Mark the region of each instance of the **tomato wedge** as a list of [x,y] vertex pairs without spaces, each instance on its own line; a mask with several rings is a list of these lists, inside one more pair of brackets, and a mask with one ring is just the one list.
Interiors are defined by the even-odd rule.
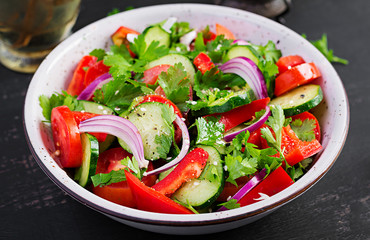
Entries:
[[307,119],[310,119],[315,121],[315,126],[316,126],[314,130],[316,140],[320,142],[321,140],[321,132],[319,123],[317,119],[312,113],[308,112],[304,112],[297,115],[292,116],[292,121],[297,120],[295,119],[300,119],[302,122]]
[[202,72],[203,75],[206,71],[212,70],[211,69],[216,66],[215,65],[212,61],[210,57],[206,54],[202,52],[203,53],[199,53],[194,59],[193,62],[197,69]]
[[279,59],[276,63],[276,64],[278,67],[279,74],[281,74],[286,71],[298,65],[305,63],[305,61],[301,56],[297,55],[287,55],[289,56],[284,56],[280,58]]
[[266,108],[267,104],[270,102],[270,98],[265,98],[263,99],[259,99],[252,102],[243,106],[241,106],[224,113],[218,113],[210,115],[204,116],[206,117],[210,116],[214,117],[219,118],[219,122],[224,124],[225,126],[225,132],[237,126],[242,123],[247,121],[251,119],[255,116],[255,113],[262,110]]
[[188,209],[162,194],[151,188],[147,186],[132,174],[126,170],[125,172],[127,181],[136,202],[137,208],[141,210],[152,212],[162,213],[177,214],[192,214],[192,212]]
[[220,24],[216,23],[215,28],[216,26],[216,35],[224,35],[225,37],[225,39],[235,40],[235,36],[234,35],[229,29],[224,26]]
[[172,66],[168,64],[162,64],[151,68],[144,71],[143,76],[143,81],[144,83],[152,85],[155,84],[158,78],[158,77],[161,73],[162,72],[167,72],[168,68]]
[[74,96],[79,95],[85,87],[84,82],[85,77],[86,73],[86,68],[90,68],[92,66],[96,63],[97,59],[95,56],[91,56],[87,55],[82,58],[74,71],[72,79],[67,89],[67,93]]
[[275,88],[274,93],[277,97],[301,85],[303,85],[308,83],[321,76],[320,72],[314,63],[304,63],[299,65],[298,65],[288,70],[277,76],[275,80]]
[[55,148],[57,149],[55,155],[58,156],[62,167],[65,168],[73,168],[80,167],[82,163],[82,146],[80,138],[80,133],[76,122],[72,112],[67,106],[60,106],[52,109],[51,116],[51,125]]
[[264,196],[270,197],[280,192],[293,184],[294,182],[281,166],[280,166],[271,173],[261,182],[249,192],[241,199],[238,202],[240,205],[242,207],[262,200]]
[[169,197],[183,184],[191,179],[198,178],[202,172],[207,162],[209,156],[208,152],[201,148],[196,148],[186,155],[184,158],[166,177],[152,187],[155,190]]
[[110,67],[106,66],[103,62],[103,60],[97,62],[89,68],[86,72],[86,74],[84,80],[84,87],[86,87],[91,83],[98,77],[104,74],[109,72]]
[[[97,186],[92,189],[93,193],[105,199],[124,206],[131,207],[136,207],[136,203],[126,180],[122,182],[115,183],[105,186]],[[97,165],[96,174],[101,173],[108,173],[112,170],[119,170],[122,166],[120,163],[122,159],[128,157],[132,157],[132,155],[123,149],[119,147],[107,150],[100,154]],[[145,185],[150,186],[154,184],[156,180],[156,176],[145,176],[142,180]],[[152,170],[153,168],[151,162],[150,163],[147,170]]]

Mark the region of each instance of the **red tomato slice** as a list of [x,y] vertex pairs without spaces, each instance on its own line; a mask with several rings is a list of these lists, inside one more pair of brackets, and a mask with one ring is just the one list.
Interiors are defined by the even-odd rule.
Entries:
[[262,99],[256,100],[249,104],[233,109],[230,111],[223,113],[218,113],[205,116],[212,116],[217,118],[220,117],[219,122],[224,124],[225,126],[225,132],[239,125],[240,124],[249,120],[254,116],[256,112],[260,111],[266,107],[270,100],[270,98],[266,98]]
[[74,71],[72,79],[67,89],[67,93],[74,96],[80,94],[85,87],[84,83],[84,79],[86,74],[86,68],[90,68],[92,66],[96,63],[97,59],[95,56],[91,56],[87,55],[82,58]]
[[[98,116],[101,114],[97,114],[86,112],[72,111],[73,116],[76,122],[76,123],[78,127],[80,123],[85,120],[96,116]],[[103,142],[106,140],[107,134],[105,133],[90,133],[90,134],[95,136],[99,142]]]
[[110,67],[106,66],[103,62],[103,60],[97,62],[86,71],[86,74],[84,80],[84,87],[86,87],[91,83],[97,78],[102,75],[109,72]]
[[260,194],[265,194],[269,197],[270,197],[278,193],[288,187],[294,183],[290,176],[286,173],[282,167],[279,167],[276,169],[271,173],[261,182],[249,192],[241,199],[237,202],[240,204],[241,207],[263,200],[260,198],[264,196]]
[[234,35],[229,29],[224,26],[220,24],[215,23],[217,24],[215,25],[216,29],[216,35],[224,35],[226,40],[227,39],[235,40],[235,36]]
[[192,212],[188,209],[162,194],[151,188],[147,186],[143,183],[137,178],[129,172],[125,171],[128,184],[131,190],[137,205],[137,208],[141,210],[153,212],[175,214],[192,214]]
[[[105,199],[124,206],[131,207],[136,207],[136,203],[126,180],[122,182],[114,183],[104,187],[97,186],[92,189],[93,193]],[[109,173],[112,169],[118,170],[122,167],[119,161],[127,157],[132,157],[132,155],[123,149],[119,147],[107,150],[100,154],[97,165],[96,174],[101,173]],[[156,180],[156,176],[145,176],[142,180],[145,185],[150,186],[154,184]],[[151,161],[147,169],[152,171],[153,167]]]
[[163,72],[167,72],[168,68],[172,66],[168,64],[162,64],[151,68],[144,71],[143,76],[143,81],[144,83],[152,85],[156,83],[157,80],[159,75]]
[[212,70],[211,69],[216,66],[215,65],[212,61],[210,57],[206,54],[202,52],[203,53],[198,54],[194,59],[193,62],[197,69],[202,72],[203,75],[206,71]]
[[53,109],[51,115],[51,124],[53,137],[56,150],[56,154],[59,158],[61,164],[63,168],[73,168],[80,167],[82,163],[82,148],[78,126],[70,109],[66,106],[60,106]]
[[300,119],[302,122],[307,119],[311,119],[315,121],[315,126],[316,126],[314,130],[316,140],[317,139],[320,143],[321,139],[321,134],[320,127],[319,123],[317,119],[314,115],[309,112],[304,112],[297,115],[291,117],[293,121],[297,119]]
[[174,170],[163,179],[152,187],[155,190],[165,195],[170,197],[181,185],[190,180],[199,177],[203,170],[207,162],[209,156],[208,152],[201,148],[196,148],[187,154],[184,158],[174,169]]
[[301,85],[307,84],[308,83],[321,76],[320,72],[314,63],[304,63],[291,68],[278,76],[275,80],[275,86],[274,95],[279,96]]
[[298,65],[305,63],[305,61],[301,56],[297,55],[289,55],[279,58],[279,59],[276,63],[276,64],[278,67],[279,74],[281,74],[286,71]]

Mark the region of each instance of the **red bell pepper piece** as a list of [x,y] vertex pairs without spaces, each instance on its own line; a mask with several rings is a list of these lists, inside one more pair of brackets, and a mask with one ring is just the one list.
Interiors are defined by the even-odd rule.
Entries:
[[[113,183],[109,185],[93,187],[92,189],[93,193],[105,199],[124,206],[131,207],[136,207],[136,203],[126,180],[121,182]],[[116,147],[105,151],[99,154],[99,158],[97,163],[96,174],[103,173],[108,173],[112,170],[119,170],[122,166],[120,163],[122,159],[128,157],[132,158],[132,155],[120,147]],[[150,186],[154,185],[157,178],[154,174],[150,176],[143,176],[142,181],[145,185]],[[153,168],[152,162],[149,162],[148,171],[151,171]]]
[[149,84],[151,85],[155,84],[157,80],[159,75],[163,72],[167,72],[168,68],[172,66],[168,64],[162,64],[151,68],[144,71],[143,76],[143,83]]
[[275,88],[274,93],[277,97],[301,85],[307,84],[308,83],[321,76],[320,72],[314,63],[304,63],[299,65],[298,65],[284,72],[276,77],[275,82]]
[[256,100],[248,104],[238,107],[227,112],[214,114],[205,116],[205,117],[212,116],[218,118],[220,117],[219,122],[225,125],[225,132],[237,126],[242,123],[247,121],[253,118],[254,117],[256,112],[261,111],[261,110],[266,108],[267,104],[270,102],[270,98],[266,98],[262,99]]
[[[97,114],[86,112],[72,111],[72,114],[76,122],[77,126],[83,121],[96,116],[98,116],[101,114]],[[96,137],[99,142],[104,142],[107,136],[107,134],[105,133],[89,133],[92,135]]]
[[286,71],[294,67],[303,63],[305,63],[305,61],[301,56],[297,55],[290,55],[279,58],[279,59],[276,63],[276,64],[278,68],[279,74],[281,74]]
[[220,24],[216,23],[215,28],[216,26],[216,35],[224,35],[225,39],[235,40],[235,36],[234,35],[229,29],[224,26]]
[[127,182],[130,188],[136,202],[137,208],[141,210],[153,212],[175,214],[192,214],[192,212],[188,209],[162,194],[151,188],[147,186],[143,183],[131,173],[127,171],[125,171]]
[[270,197],[280,192],[288,187],[294,183],[293,181],[290,177],[284,170],[284,169],[280,166],[271,173],[261,182],[249,192],[241,199],[237,202],[239,203],[241,207],[244,206],[260,201],[262,196],[260,193],[268,195]]
[[205,29],[202,31],[204,44],[208,44],[206,43],[212,41],[216,38],[217,35],[214,32],[210,31],[208,30],[210,29]]
[[129,43],[127,39],[127,34],[134,34],[138,35],[141,33],[126,27],[122,26],[118,28],[115,33],[112,34],[111,38],[114,44],[118,46],[125,44],[132,57],[135,57],[135,55],[129,48]]
[[206,71],[208,71],[214,67],[215,67],[215,65],[212,61],[210,57],[206,54],[204,53],[200,53],[194,58],[193,62],[197,69],[202,72],[203,75]]
[[103,62],[103,60],[97,62],[96,63],[88,68],[85,75],[84,82],[84,88],[85,88],[98,77],[104,74],[109,72],[110,67],[106,66]]
[[292,166],[305,159],[318,153],[322,148],[321,144],[319,143],[317,139],[315,139],[309,142],[303,141],[302,141],[296,136],[295,132],[291,129],[289,125],[288,126],[283,128],[282,147],[282,149],[286,148],[285,149],[284,153],[287,163]]
[[[314,155],[320,151],[323,148],[317,139],[308,142],[300,140],[288,124],[288,127],[283,127],[282,132],[281,149],[284,149],[284,155],[286,160],[288,164],[292,166],[305,159]],[[260,141],[261,139],[261,148],[267,148],[269,147],[266,140],[261,136]],[[279,152],[272,157],[279,157]],[[275,137],[275,135],[272,129],[270,128],[271,131]],[[286,164],[283,162],[283,166]]]
[[207,162],[209,156],[208,152],[201,148],[196,148],[186,155],[184,159],[174,168],[172,172],[159,182],[151,187],[155,190],[167,196],[171,196],[181,185],[190,180],[199,177],[203,170]]
[[79,95],[85,87],[84,82],[85,77],[86,73],[86,68],[90,68],[92,66],[96,63],[97,59],[95,56],[91,56],[87,55],[82,58],[74,71],[72,79],[67,89],[67,93],[74,96]]
[[315,122],[315,126],[316,126],[314,130],[315,137],[320,143],[321,139],[321,135],[320,126],[318,121],[316,117],[311,113],[306,111],[306,112],[301,113],[297,115],[292,116],[292,121],[297,120],[295,119],[300,119],[302,122],[307,119],[314,120]]

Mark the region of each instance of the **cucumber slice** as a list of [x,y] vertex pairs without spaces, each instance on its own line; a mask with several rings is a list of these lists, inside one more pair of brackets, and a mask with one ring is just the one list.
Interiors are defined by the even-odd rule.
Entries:
[[184,68],[187,73],[188,78],[192,85],[193,85],[194,81],[195,70],[193,65],[191,61],[186,57],[182,55],[178,54],[168,54],[147,64],[146,69],[149,69],[158,65],[165,64],[173,65],[177,63],[181,63],[184,67]]
[[246,57],[250,59],[251,59],[257,66],[262,57],[259,54],[252,46],[248,45],[236,45],[232,47],[231,47],[226,54],[224,60],[225,62],[233,58],[238,57]]
[[154,41],[159,41],[159,45],[162,45],[168,48],[169,47],[171,42],[170,39],[170,34],[163,29],[162,27],[157,25],[158,26],[152,26],[147,28],[143,31],[144,37],[147,47]]
[[[156,160],[162,157],[163,159],[163,154],[168,153],[172,144],[173,140],[173,134],[174,128],[172,123],[168,124],[162,116],[163,112],[163,107],[168,105],[157,102],[146,102],[139,105],[132,111],[128,114],[126,118],[134,124],[137,128],[142,138],[144,150],[144,157],[149,160]],[[131,152],[126,143],[122,139],[118,139],[121,146],[126,150]],[[163,142],[159,141],[159,137]]]
[[[175,199],[185,204],[189,204],[194,207],[198,209],[203,209],[209,207],[218,197],[221,193],[223,189],[224,183],[224,172],[221,157],[218,151],[214,147],[210,146],[197,146],[204,149],[209,153],[209,157],[207,161],[207,165],[198,179],[193,179],[186,183],[171,196],[172,199]],[[205,178],[207,174],[212,174],[211,171],[214,171],[214,167],[216,169],[218,176],[211,181]]]
[[254,100],[256,99],[252,89],[248,88],[244,88],[244,89],[238,91],[232,92],[230,94],[223,98],[221,98],[213,102],[207,106],[200,109],[192,112],[193,116],[197,117],[215,113],[221,113],[226,112],[243,105],[248,104]]
[[323,93],[320,86],[312,84],[307,84],[309,85],[304,85],[294,89],[272,100],[269,105],[280,105],[284,111],[286,117],[292,116],[307,111],[316,106],[322,101],[323,97]]
[[74,179],[83,187],[84,187],[91,182],[91,176],[94,176],[96,172],[96,168],[99,155],[99,145],[97,140],[94,136],[87,133],[82,133],[81,136],[81,140],[83,152],[82,165],[76,171]]
[[79,100],[79,101],[82,105],[85,111],[88,112],[98,114],[108,115],[112,115],[114,112],[112,109],[104,105],[94,102],[83,100]]

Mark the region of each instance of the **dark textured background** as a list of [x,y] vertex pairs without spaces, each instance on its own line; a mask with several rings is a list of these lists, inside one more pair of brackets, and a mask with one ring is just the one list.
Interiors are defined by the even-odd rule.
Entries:
[[[369,65],[370,17],[370,0],[292,0],[293,4],[291,10],[281,20],[283,24],[299,33],[305,33],[311,39],[319,39],[323,33],[328,33],[329,47],[335,50],[335,54],[349,60],[350,65],[333,64],[344,84],[349,98],[351,114],[349,135],[345,146],[337,161],[325,177],[303,195],[261,220],[237,229],[207,236],[193,236],[192,239],[258,239],[370,239],[370,141],[368,124],[370,123],[370,69]],[[1,152],[0,167],[0,239],[103,239],[143,238],[158,239],[188,239],[189,237],[162,235],[135,229],[114,221],[84,206],[62,192],[42,171],[33,159],[26,143],[22,122],[24,98],[32,75],[15,73],[0,65],[0,99],[1,103],[0,114],[0,148]],[[82,0],[81,13],[73,30],[77,30],[92,22],[102,18],[115,7],[123,10],[128,6],[138,7],[166,3],[168,1],[158,1],[138,0],[131,2],[120,0]],[[212,3],[212,1],[180,1],[191,2]]]

